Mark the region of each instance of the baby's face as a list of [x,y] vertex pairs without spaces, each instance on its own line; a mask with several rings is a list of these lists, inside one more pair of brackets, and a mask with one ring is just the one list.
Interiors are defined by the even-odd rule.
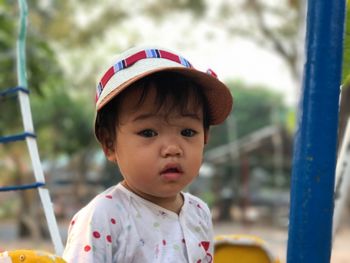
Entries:
[[162,115],[162,110],[157,111],[155,103],[155,90],[151,88],[143,104],[134,109],[140,95],[140,91],[134,90],[127,94],[119,106],[119,123],[116,131],[114,159],[116,161],[125,180],[125,183],[130,190],[148,200],[158,204],[160,200],[164,200],[178,197],[179,192],[193,180],[198,174],[202,160],[204,144],[206,134],[203,127],[203,113],[201,108],[194,109],[184,116],[175,110],[166,116]]

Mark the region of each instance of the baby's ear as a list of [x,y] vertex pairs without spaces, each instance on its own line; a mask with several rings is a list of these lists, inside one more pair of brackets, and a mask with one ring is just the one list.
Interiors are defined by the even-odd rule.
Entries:
[[115,154],[114,139],[110,133],[105,129],[101,129],[99,132],[99,139],[104,153],[107,159],[112,162],[115,162]]
[[110,142],[103,143],[101,144],[102,146],[103,151],[106,157],[109,161],[114,162],[116,161],[115,154],[114,145],[112,141],[108,141]]

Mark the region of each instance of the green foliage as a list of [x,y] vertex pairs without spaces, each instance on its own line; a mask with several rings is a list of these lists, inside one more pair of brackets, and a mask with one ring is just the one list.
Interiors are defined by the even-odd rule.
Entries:
[[[58,78],[62,73],[57,62],[56,56],[50,44],[39,34],[37,32],[35,28],[28,26],[27,30],[26,49],[26,59],[27,63],[26,68],[28,78],[29,88],[34,93],[40,93],[41,86],[53,78]],[[0,45],[1,49],[0,64],[0,85],[1,89],[8,87],[12,87],[17,85],[16,57],[16,43],[19,19],[19,15],[16,11],[18,5],[12,2],[2,1],[0,4],[0,23],[1,27],[0,36]]]
[[287,124],[287,109],[282,98],[282,94],[272,91],[264,87],[256,86],[250,86],[240,82],[231,82],[227,82],[232,92],[234,99],[233,111],[225,124],[217,127],[213,127],[211,133],[209,148],[224,144],[244,136],[259,129],[272,124],[286,126]]
[[[26,70],[28,78],[28,87],[31,98],[41,94],[41,89],[45,86],[52,85],[56,85],[62,77],[62,72],[57,62],[56,56],[49,43],[42,38],[33,28],[28,27],[26,51],[26,62],[27,60]],[[19,18],[17,2],[7,1],[0,1],[0,23],[1,27],[0,34],[0,74],[0,90],[4,90],[13,87],[17,86],[16,53],[16,44]],[[15,96],[8,98],[0,98],[0,109],[1,113],[0,120],[0,135],[9,135],[15,133],[22,132],[23,130],[19,106]]]
[[[58,60],[59,53],[54,50],[55,41],[45,36],[45,31],[41,31],[35,25],[49,23],[48,16],[36,4],[31,4],[29,10],[31,14],[27,30],[26,49],[26,68],[28,79],[28,87],[30,91],[30,99],[35,131],[39,145],[39,149],[42,160],[54,159],[62,155],[77,156],[86,154],[97,146],[92,133],[92,124],[94,103],[92,98],[90,104],[86,102],[86,95],[73,96],[72,80],[65,75]],[[0,20],[1,24],[0,37],[1,54],[0,59],[0,66],[1,70],[0,79],[1,89],[17,86],[16,57],[16,42],[18,26],[18,18],[17,3],[9,2],[0,2]],[[0,100],[0,136],[23,132],[22,120],[17,100],[14,96],[10,98]],[[0,153],[12,159],[23,159],[26,153],[22,153],[19,157],[17,146],[5,151],[0,147]],[[16,169],[13,174],[24,174]],[[21,162],[26,166],[27,162]]]
[[203,16],[207,8],[205,1],[201,0],[182,0],[184,1],[179,0],[173,1],[175,0],[165,0],[161,1],[156,1],[152,4],[145,6],[145,12],[155,19],[161,19],[166,18],[170,11],[171,12],[177,11],[184,12],[191,12],[195,17],[199,17]]
[[285,113],[286,109],[283,103],[282,94],[270,90],[264,87],[256,86],[252,86],[250,87],[244,84],[237,82],[231,82],[229,85],[234,97],[234,109],[233,113],[235,116],[237,124],[237,137],[239,138],[267,125],[276,124],[280,124],[284,122]]
[[350,84],[350,12],[349,1],[347,1],[346,16],[345,26],[344,45],[343,57],[342,74],[342,83],[344,87],[348,87]]
[[[4,87],[8,87],[16,85],[16,68],[15,61],[16,25],[16,21],[14,15],[14,11],[8,3],[2,0],[0,3],[0,73],[0,89],[4,89]],[[2,73],[6,72],[6,74]]]
[[296,128],[296,110],[295,108],[292,108],[288,109],[286,117],[286,128],[289,133],[289,134],[293,134]]
[[46,157],[56,157],[62,154],[66,154],[71,155],[79,153],[81,151],[87,151],[90,147],[94,147],[95,140],[92,132],[93,122],[92,118],[93,114],[93,102],[90,108],[84,98],[73,98],[66,90],[62,80],[59,85],[47,85],[43,91],[43,96],[33,98],[32,102],[34,125],[38,128],[40,148]]
[[227,125],[226,123],[222,124],[224,125],[214,126],[210,128],[210,133],[209,142],[206,146],[206,150],[208,150],[227,143],[229,142],[228,129]]

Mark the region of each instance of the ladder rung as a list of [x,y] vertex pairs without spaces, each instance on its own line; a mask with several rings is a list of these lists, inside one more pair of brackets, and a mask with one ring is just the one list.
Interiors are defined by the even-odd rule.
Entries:
[[18,87],[14,87],[6,89],[2,91],[0,91],[0,97],[3,97],[14,94],[18,92],[23,92],[29,94],[29,90],[27,88],[16,86]]
[[6,143],[13,142],[17,141],[24,140],[28,137],[30,137],[35,138],[36,136],[35,134],[28,132],[24,132],[24,133],[13,135],[8,136],[4,136],[0,137],[0,143]]
[[45,185],[45,183],[40,182],[36,182],[36,183],[20,185],[8,186],[0,186],[0,192],[7,191],[11,191],[26,190],[41,187]]

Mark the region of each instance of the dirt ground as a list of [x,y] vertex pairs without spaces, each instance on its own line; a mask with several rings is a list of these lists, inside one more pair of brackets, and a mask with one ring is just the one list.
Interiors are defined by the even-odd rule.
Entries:
[[[244,226],[231,223],[214,223],[214,230],[216,235],[227,234],[248,234],[257,236],[265,240],[272,252],[280,258],[281,263],[285,263],[287,242],[287,228],[273,228],[264,226]],[[13,222],[0,222],[0,251],[24,248],[29,249],[34,249],[45,250],[51,252],[53,252],[51,241],[16,240],[16,233]],[[342,226],[335,239],[333,246],[331,263],[350,263],[350,224]],[[65,239],[67,223],[62,223],[60,226],[60,230],[63,238]]]

